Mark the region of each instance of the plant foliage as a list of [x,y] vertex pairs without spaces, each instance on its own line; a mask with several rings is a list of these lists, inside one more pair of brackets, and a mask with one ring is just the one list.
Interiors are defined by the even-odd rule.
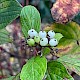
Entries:
[[80,54],[79,53],[77,54],[71,54],[63,56],[58,59],[58,61],[64,64],[67,68],[68,69],[78,74],[79,76],[80,74]]
[[47,75],[47,80],[62,80],[66,78],[69,80],[74,80],[67,71],[63,64],[57,61],[52,61],[48,62],[48,67],[47,71],[48,77]]
[[20,4],[15,0],[0,0],[0,29],[1,29],[5,27],[19,16],[20,12],[22,8]]
[[32,28],[39,32],[40,31],[41,23],[40,15],[38,11],[34,6],[28,5],[29,6],[25,6],[22,10],[20,16],[20,17],[22,28],[23,33],[26,38],[28,35],[28,30],[32,29]]
[[27,61],[27,62],[23,67],[21,71],[20,78],[22,80],[42,80],[45,74],[47,67],[47,61],[45,57],[44,57],[36,56],[38,57],[34,57]]
[[0,44],[4,44],[12,41],[12,39],[10,39],[9,34],[9,32],[5,29],[1,29],[0,32]]
[[[55,38],[59,41],[59,45],[57,46],[59,49],[59,53],[57,54],[56,55],[61,58],[59,58],[56,60],[49,61],[44,57],[48,54],[52,52],[50,51],[55,49],[54,47],[46,46],[45,48],[41,46],[40,47],[40,51],[43,55],[42,56],[38,55],[37,48],[35,52],[37,52],[35,57],[33,57],[27,61],[25,65],[24,64],[21,71],[18,75],[5,79],[6,80],[18,80],[20,76],[20,79],[23,80],[44,80],[42,79],[46,78],[46,80],[66,80],[64,79],[70,80],[74,80],[70,74],[68,73],[67,69],[72,71],[80,75],[80,43],[80,27],[77,23],[73,22],[70,22],[66,24],[54,23],[49,27],[47,27],[43,30],[49,31],[50,30],[54,30],[56,33],[54,38]],[[25,39],[28,35],[28,30],[33,29],[34,29],[38,32],[40,31],[41,25],[41,21],[40,14],[37,9],[33,6],[29,5],[22,8],[20,4],[15,0],[0,0],[0,44],[4,44],[5,43],[10,42],[12,41],[9,36],[9,34],[5,28],[6,26],[7,25],[19,16],[20,16],[21,26],[22,31],[25,37]],[[64,55],[61,55],[62,57],[60,57],[60,56],[61,50]],[[52,54],[54,57],[54,50]],[[29,46],[30,48],[32,47],[30,46]],[[48,77],[45,77],[46,76]]]

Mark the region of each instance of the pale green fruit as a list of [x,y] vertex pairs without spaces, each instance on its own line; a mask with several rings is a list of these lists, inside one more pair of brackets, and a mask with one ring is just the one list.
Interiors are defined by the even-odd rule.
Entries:
[[35,43],[34,39],[29,39],[28,38],[27,43],[29,46],[34,46],[35,44]]
[[40,37],[39,36],[35,36],[34,39],[35,42],[38,43],[40,42]]

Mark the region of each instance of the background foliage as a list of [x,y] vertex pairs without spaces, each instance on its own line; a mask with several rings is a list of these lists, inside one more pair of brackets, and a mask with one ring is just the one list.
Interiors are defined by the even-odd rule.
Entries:
[[[20,79],[25,80],[26,80],[26,78],[30,80],[35,80],[39,79],[40,80],[44,79],[51,80],[55,79],[58,80],[62,80],[66,78],[69,80],[74,80],[71,75],[75,72],[76,74],[80,75],[80,66],[79,61],[80,57],[79,52],[80,54],[80,27],[79,23],[80,25],[79,19],[80,21],[80,16],[79,14],[75,16],[76,17],[72,20],[76,22],[68,22],[70,23],[63,25],[65,24],[54,23],[54,20],[52,18],[50,11],[50,9],[55,1],[56,0],[45,1],[47,0],[37,0],[39,1],[32,0],[28,1],[24,0],[25,4],[21,1],[23,5],[23,6],[29,4],[31,4],[35,6],[36,7],[30,6],[24,7],[24,8],[15,0],[1,0],[0,3],[0,44],[2,44],[4,45],[1,45],[0,46],[0,73],[1,71],[0,79],[7,77],[8,77],[11,75],[12,77],[6,79],[8,80],[13,79],[18,80],[20,75]],[[34,28],[39,32],[41,26],[41,30],[42,28],[40,23],[42,20],[42,24],[43,23],[53,23],[54,24],[47,26],[49,27],[44,28],[44,30],[49,31],[47,30],[53,29],[55,32],[63,34],[58,37],[63,36],[63,38],[59,41],[59,45],[51,50],[51,49],[47,47],[42,50],[43,57],[38,56],[32,58],[35,48],[27,47],[25,41],[25,40],[24,35],[25,37],[26,37],[28,29],[35,27]],[[17,27],[14,23],[14,25],[11,32],[12,32],[11,34],[6,30],[8,29],[3,29],[15,19],[17,18],[18,21],[19,17],[20,14],[21,25],[23,26],[17,25]],[[72,74],[70,75],[67,70],[67,69],[72,72]],[[7,74],[6,76],[6,70],[8,70],[9,75]],[[8,49],[5,49],[5,46],[3,46],[6,45]],[[30,14],[29,14],[25,12],[30,12]],[[53,53],[49,55],[47,55],[49,53]],[[41,14],[41,19],[40,21],[40,16]],[[19,74],[20,70],[22,72]],[[38,8],[39,12],[37,10]],[[8,44],[4,44],[5,43],[7,43]],[[46,58],[44,56],[46,55]],[[49,60],[53,59],[52,60],[52,61]],[[12,42],[10,43],[7,42]],[[32,74],[33,76],[30,75]],[[12,76],[15,75],[17,76]],[[21,11],[21,15],[20,13]],[[21,33],[23,32],[23,34]],[[10,37],[11,35],[11,39]],[[47,60],[45,59],[47,58]],[[39,13],[40,11],[40,14]],[[9,46],[11,47],[8,47]],[[51,58],[48,58],[49,57]],[[7,66],[4,66],[5,65]]]

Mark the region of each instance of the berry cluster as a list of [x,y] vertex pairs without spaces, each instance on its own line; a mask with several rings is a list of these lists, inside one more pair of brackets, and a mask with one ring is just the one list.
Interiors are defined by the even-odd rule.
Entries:
[[34,46],[35,44],[36,43],[40,45],[41,46],[56,46],[58,43],[57,39],[53,38],[55,37],[55,32],[52,30],[50,30],[50,31],[46,33],[45,31],[40,31],[38,34],[37,31],[33,30],[35,29],[31,29],[28,31],[29,39],[27,39],[27,44],[30,46]]

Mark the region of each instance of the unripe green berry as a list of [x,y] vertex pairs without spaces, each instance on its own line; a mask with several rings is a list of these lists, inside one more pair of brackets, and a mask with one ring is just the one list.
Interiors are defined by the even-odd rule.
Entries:
[[34,39],[29,39],[28,38],[27,43],[29,46],[34,46],[35,44],[35,43]]
[[34,39],[35,42],[38,43],[40,42],[40,37],[39,36],[35,36]]

